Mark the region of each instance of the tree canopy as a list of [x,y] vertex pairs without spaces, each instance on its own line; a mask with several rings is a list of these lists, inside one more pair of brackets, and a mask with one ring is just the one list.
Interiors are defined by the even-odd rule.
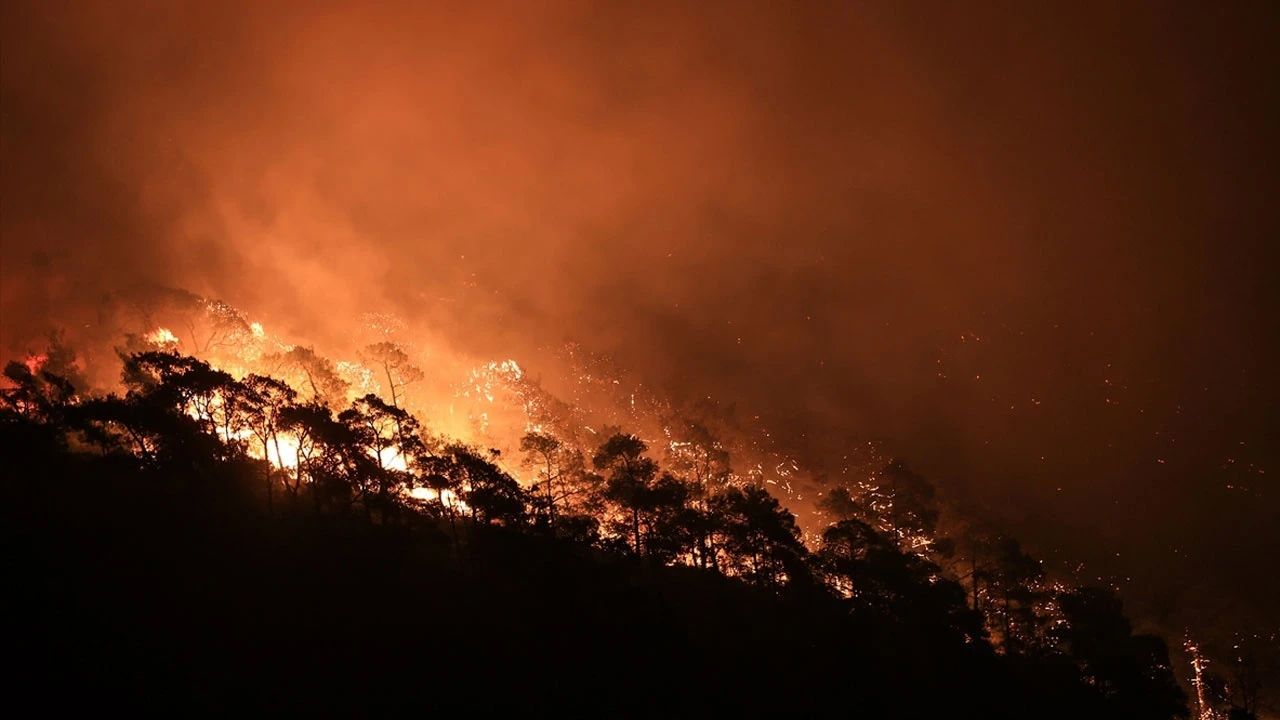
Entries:
[[[728,454],[705,428],[692,425],[661,464],[641,437],[618,430],[586,454],[550,432],[529,432],[520,445],[531,481],[521,484],[498,452],[439,437],[393,398],[414,375],[394,345],[371,349],[385,363],[392,400],[366,393],[343,407],[330,362],[298,347],[278,359],[285,379],[250,374],[240,379],[199,359],[159,349],[126,356],[122,394],[82,396],[65,376],[17,362],[6,365],[0,419],[6,456],[45,463],[39,495],[182,499],[180,505],[147,502],[126,511],[132,524],[170,534],[169,520],[223,508],[217,528],[236,515],[259,518],[269,536],[303,522],[323,545],[298,557],[303,564],[345,557],[331,545],[358,537],[361,543],[433,548],[443,574],[474,573],[456,582],[470,594],[522,578],[534,556],[567,572],[568,565],[632,568],[648,590],[614,586],[600,601],[649,623],[668,644],[685,631],[700,639],[670,646],[671,662],[693,641],[702,663],[730,663],[713,650],[750,644],[749,630],[707,618],[720,613],[761,612],[769,619],[760,631],[779,632],[814,617],[847,647],[824,642],[822,664],[768,652],[802,653],[802,648],[761,637],[758,661],[764,665],[795,663],[813,677],[838,677],[842,666],[905,683],[894,668],[907,668],[934,684],[978,683],[993,695],[948,702],[1014,718],[1020,712],[1000,701],[996,682],[1018,683],[1054,698],[1042,716],[1161,718],[1186,716],[1185,698],[1171,673],[1167,646],[1157,637],[1133,634],[1114,594],[1047,583],[1042,566],[1009,537],[974,540],[967,587],[942,570],[932,485],[898,460],[886,466],[875,487],[858,494],[838,486],[822,502],[831,524],[808,544],[794,516],[764,487],[732,476]],[[379,579],[353,617],[397,613],[410,623],[449,623],[396,598],[421,595],[409,568],[366,571]],[[495,608],[482,635],[505,648],[533,626],[548,648],[554,643],[553,621],[562,631],[578,622],[547,604],[540,619],[520,620],[520,607]],[[666,582],[707,588],[707,597],[678,593],[678,601],[636,596],[665,592]],[[622,642],[604,640],[591,653],[634,653],[642,637]],[[539,591],[552,597],[584,580],[558,575]],[[75,537],[82,529],[54,513],[41,520]],[[696,686],[707,668],[691,666],[684,682]],[[667,621],[643,603],[672,603]],[[365,571],[344,561],[338,563],[352,581]],[[292,590],[280,596],[292,604],[314,600]],[[716,634],[731,626],[748,635],[730,640]],[[271,617],[289,616],[288,607],[264,608]],[[646,665],[633,656],[624,664],[633,671]],[[762,611],[763,596],[781,605]],[[433,586],[432,593],[453,593],[449,586]],[[503,640],[498,626],[515,634]],[[376,622],[368,632],[388,631]]]

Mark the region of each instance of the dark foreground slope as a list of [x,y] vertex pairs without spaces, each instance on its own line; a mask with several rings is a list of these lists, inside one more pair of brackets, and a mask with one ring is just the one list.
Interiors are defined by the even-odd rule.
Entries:
[[43,714],[78,708],[182,715],[256,711],[378,715],[443,710],[475,716],[496,711],[562,716],[620,716],[738,712],[913,717],[1123,717],[1080,681],[1074,666],[1000,658],[984,643],[960,643],[941,633],[850,610],[832,596],[798,591],[780,596],[710,572],[690,568],[654,567],[534,536],[495,529],[475,533],[458,552],[445,529],[427,522],[386,528],[356,516],[331,517],[278,511],[269,517],[248,493],[234,462],[203,469],[191,477],[160,476],[120,458],[66,452],[44,427],[4,423],[0,450],[8,463],[10,564],[22,694]]

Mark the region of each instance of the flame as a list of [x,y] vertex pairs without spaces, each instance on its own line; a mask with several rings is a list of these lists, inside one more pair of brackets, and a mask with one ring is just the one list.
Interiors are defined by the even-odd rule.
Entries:
[[37,373],[40,369],[48,360],[48,356],[45,354],[33,355],[28,356],[24,362],[29,371],[33,374]]
[[446,489],[441,493],[431,488],[419,487],[409,491],[408,496],[418,501],[435,503],[443,497],[443,504],[447,507],[461,512],[465,512],[469,511],[469,506],[457,496],[454,491]]
[[378,459],[383,467],[394,470],[404,472],[408,472],[408,467],[407,458],[394,447],[384,448],[375,455],[370,453]]
[[[421,337],[407,338],[409,328],[392,316],[365,317],[366,339],[391,340],[426,371],[426,379],[395,400],[400,407],[418,416],[430,435],[499,450],[504,458],[518,458],[518,440],[530,431],[556,435],[570,445],[586,448],[599,440],[600,427],[625,427],[676,457],[690,458],[698,454],[697,446],[673,434],[673,421],[679,422],[679,410],[607,359],[567,346],[559,353],[569,384],[567,397],[550,393],[514,359],[475,360],[466,356],[445,354]],[[277,358],[299,347],[226,303],[205,301],[201,307],[215,325],[230,317],[241,331],[216,335],[217,341],[192,349],[193,355],[240,378],[250,373],[277,377],[281,370]],[[811,469],[775,448],[773,438],[756,415],[754,423],[715,440],[714,448],[731,454],[746,471],[729,471],[723,481],[728,484],[758,483],[798,503],[811,479]],[[342,387],[341,393],[325,398],[336,414],[351,400],[382,390],[381,375],[360,359],[335,357],[331,359],[318,355]],[[269,461],[273,467],[297,472],[307,451],[300,439],[283,432],[264,445],[247,431],[234,431],[222,440],[239,442],[251,456]],[[878,513],[885,513],[892,501],[871,482],[852,484],[849,489],[862,498]],[[392,447],[369,452],[385,468],[408,473],[414,463]],[[846,458],[845,474],[865,473],[874,479],[873,465],[882,460],[873,446],[866,457]],[[182,342],[168,327],[158,326],[142,337],[159,347],[173,349]],[[823,519],[802,507],[798,516],[807,533],[819,528]],[[932,537],[901,537],[916,553],[928,553]],[[414,498],[439,498],[423,489]],[[221,412],[216,402],[202,412]],[[445,501],[461,506],[461,500],[447,497]],[[517,476],[515,468],[503,468]]]
[[164,327],[160,327],[145,336],[148,341],[157,345],[176,344],[179,342],[178,337],[168,329]]
[[[222,442],[233,442],[242,443],[250,457],[266,460],[279,469],[296,470],[300,462],[301,444],[299,438],[289,433],[279,432],[267,442],[265,452],[261,440],[248,429],[242,429],[228,433],[224,427],[215,426],[214,431]],[[214,395],[209,402],[207,408],[210,413],[222,412],[224,401],[220,393]],[[199,408],[192,403],[185,410],[186,415],[197,420],[203,419]],[[402,466],[404,459],[398,459]]]
[[[269,443],[267,447],[267,460],[273,465],[282,469],[296,469],[299,463],[300,443],[296,437],[286,434],[280,434],[275,443]],[[250,453],[256,455],[256,449],[251,449]]]

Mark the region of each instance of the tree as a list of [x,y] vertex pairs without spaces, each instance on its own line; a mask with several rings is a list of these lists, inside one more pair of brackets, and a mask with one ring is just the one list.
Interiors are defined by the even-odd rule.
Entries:
[[352,406],[338,415],[337,422],[349,430],[351,435],[373,461],[367,472],[357,478],[356,492],[367,512],[376,505],[383,522],[389,522],[399,513],[399,491],[403,488],[412,488],[414,478],[408,463],[421,454],[421,442],[416,419],[404,410],[388,404],[372,393],[353,401]]
[[667,463],[671,470],[686,483],[688,507],[683,509],[679,522],[690,536],[694,556],[693,562],[700,567],[709,568],[718,567],[714,538],[719,524],[707,503],[710,497],[732,477],[729,452],[706,426],[699,422],[687,421],[674,424],[679,429],[667,449]]
[[674,473],[686,480],[702,485],[710,483],[723,484],[731,476],[730,455],[717,438],[703,424],[687,421],[678,425],[680,429],[667,449],[667,464]]
[[817,510],[829,515],[836,521],[857,519],[865,523],[873,521],[870,510],[852,496],[849,490],[842,486],[837,486],[825,494],[817,504]]
[[685,486],[687,492],[686,503],[680,510],[674,521],[687,535],[693,564],[701,568],[720,570],[718,545],[715,538],[725,530],[722,519],[711,507],[710,500],[714,495],[706,485],[686,481]]
[[149,328],[167,324],[172,327],[185,329],[190,342],[189,352],[205,354],[242,343],[253,334],[246,316],[236,308],[220,300],[208,299],[188,291],[174,288],[155,287],[144,293],[144,297],[137,298],[135,306],[144,325]]
[[1226,699],[1230,708],[1228,712],[1229,720],[1256,720],[1261,704],[1262,681],[1259,670],[1258,637],[1249,638],[1237,636],[1232,659],[1230,663],[1230,682],[1226,684]]
[[197,305],[202,312],[185,317],[184,323],[193,340],[193,351],[206,354],[221,348],[234,347],[243,343],[254,335],[247,317],[239,310],[220,300],[211,300],[202,298]]
[[239,435],[247,418],[239,405],[244,389],[229,374],[195,358],[168,352],[148,351],[130,356],[125,363],[122,379],[130,394],[146,403],[158,405],[194,419],[202,431],[212,437],[223,441],[216,446],[224,458],[243,450]]
[[629,533],[632,539],[632,550],[636,556],[644,555],[642,541],[642,520],[649,503],[647,492],[659,467],[654,461],[644,456],[648,448],[644,442],[634,435],[618,433],[611,436],[599,449],[593,459],[594,468],[609,472],[606,478],[605,497],[619,507],[623,514],[628,517]]
[[561,528],[560,523],[567,521],[581,529],[583,516],[591,511],[591,496],[596,488],[596,477],[586,472],[581,452],[568,446],[557,438],[546,433],[530,432],[521,439],[520,448],[525,455],[525,465],[537,472],[538,479],[531,484],[530,502],[546,519],[548,532],[555,536]]
[[966,606],[963,589],[956,583],[942,578],[939,567],[915,554],[903,551],[895,541],[867,523],[849,518],[832,525],[824,532],[817,556],[817,565],[834,588],[851,601],[856,608],[892,618],[904,626],[943,635],[951,635],[967,643],[983,638],[981,615]]
[[1037,645],[1047,618],[1038,613],[1036,605],[1047,596],[1042,587],[1045,576],[1041,563],[1023,551],[1017,539],[1001,536],[986,543],[986,562],[976,570],[974,582],[985,582],[988,595],[994,596],[986,611],[999,620],[1000,640],[1007,652],[1024,652]]
[[87,440],[107,453],[124,453],[139,459],[142,467],[159,472],[170,472],[191,486],[220,460],[225,461],[230,458],[226,445],[199,420],[179,410],[170,392],[132,390],[123,397],[112,395],[91,399],[77,407],[74,425],[82,429]]
[[296,482],[300,484],[305,481],[317,512],[342,504],[348,508],[356,499],[356,490],[364,476],[376,471],[373,460],[359,434],[350,427],[337,421],[328,407],[316,401],[300,404],[291,404],[281,409],[279,420],[280,430],[288,433],[296,443]]
[[273,373],[282,374],[284,379],[290,386],[302,388],[310,393],[310,401],[319,402],[328,405],[344,402],[350,386],[342,379],[332,361],[315,353],[314,349],[295,345],[284,352],[273,354],[263,358],[264,364],[272,369]]
[[273,466],[278,466],[284,478],[285,487],[295,498],[302,484],[301,464],[297,455],[299,446],[295,445],[293,461],[295,473],[294,482],[290,482],[286,455],[281,446],[280,437],[286,428],[286,417],[298,394],[285,383],[268,377],[251,374],[243,382],[242,404],[246,408],[247,426],[261,448],[264,465],[268,511],[271,511],[273,499]]
[[791,578],[807,573],[803,563],[806,553],[794,516],[763,488],[756,486],[742,488],[730,487],[711,497],[708,504],[719,521],[718,528],[721,538],[719,545],[726,555],[725,568],[755,584],[776,587]]
[[912,550],[922,547],[932,541],[938,517],[935,501],[935,489],[929,481],[914,471],[902,460],[896,458],[882,470],[878,478],[883,484],[889,495],[890,501],[885,509],[884,518],[887,527],[903,547]]
[[559,440],[552,436],[534,432],[529,432],[521,439],[520,448],[526,455],[526,465],[537,465],[541,480],[533,483],[533,495],[544,498],[548,522],[548,530],[550,534],[555,535],[555,512],[558,499],[555,487],[563,472],[559,464],[559,457],[564,445]]
[[1055,628],[1055,635],[1062,650],[1075,661],[1090,682],[1120,715],[1127,718],[1160,720],[1188,716],[1187,699],[1173,676],[1167,647],[1161,638],[1149,635],[1134,635],[1128,619],[1124,616],[1121,601],[1112,590],[1100,588],[1080,588],[1063,594],[1056,598],[1066,620]]
[[663,473],[654,483],[642,491],[639,500],[642,510],[642,525],[643,543],[646,555],[664,564],[668,563],[690,552],[694,545],[694,516],[688,506],[694,487],[698,487],[679,479],[668,473]]
[[461,485],[463,499],[470,511],[474,524],[488,525],[496,523],[508,526],[524,525],[527,515],[527,497],[517,481],[490,461],[471,449],[461,445],[455,445],[450,448],[451,461],[465,479]]
[[3,376],[12,383],[14,387],[0,389],[0,407],[26,418],[43,422],[56,423],[62,418],[64,409],[75,401],[75,389],[65,377],[43,370],[33,371],[31,365],[16,361],[11,361],[5,366]]
[[407,386],[424,378],[424,372],[417,366],[413,364],[403,347],[396,343],[388,342],[382,342],[368,345],[361,353],[362,360],[368,365],[377,369],[385,380],[385,385],[392,405],[401,408]]

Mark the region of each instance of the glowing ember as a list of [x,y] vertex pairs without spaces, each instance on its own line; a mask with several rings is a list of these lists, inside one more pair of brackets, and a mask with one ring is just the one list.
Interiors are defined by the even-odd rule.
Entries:
[[1204,673],[1207,662],[1200,653],[1200,647],[1188,638],[1184,644],[1186,651],[1191,655],[1193,672],[1192,683],[1196,691],[1198,712],[1198,720],[1216,720],[1216,714],[1208,705],[1206,698],[1206,693]]

